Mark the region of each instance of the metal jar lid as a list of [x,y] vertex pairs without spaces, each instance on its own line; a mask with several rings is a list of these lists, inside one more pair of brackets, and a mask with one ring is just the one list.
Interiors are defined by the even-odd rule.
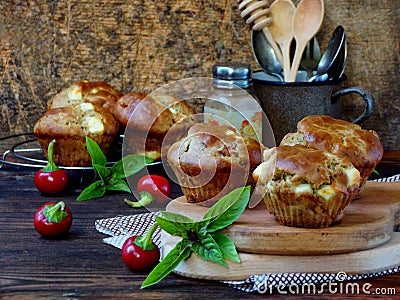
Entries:
[[252,71],[249,65],[243,63],[235,62],[232,62],[224,64],[217,64],[213,66],[213,75],[214,79],[230,81],[241,88],[245,88],[249,87],[251,83]]

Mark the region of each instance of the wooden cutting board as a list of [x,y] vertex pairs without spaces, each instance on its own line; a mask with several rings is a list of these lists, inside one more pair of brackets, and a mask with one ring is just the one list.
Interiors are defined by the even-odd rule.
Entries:
[[[246,209],[240,218],[231,226],[224,231],[235,243],[238,250],[243,252],[267,254],[300,255],[333,254],[351,252],[373,248],[388,241],[392,234],[394,225],[400,225],[400,182],[384,183],[368,182],[363,191],[360,199],[356,200],[346,208],[342,223],[324,229],[308,229],[283,226],[276,222],[273,215],[269,214],[263,201],[255,209]],[[167,210],[185,215],[194,219],[201,219],[208,207],[187,203],[183,196],[169,203]]]
[[[186,260],[178,265],[174,272],[180,275],[193,278],[212,280],[247,280],[251,275],[264,274],[301,273],[327,273],[336,274],[340,272],[344,272],[349,275],[352,274],[371,274],[390,269],[400,266],[400,233],[396,232],[388,242],[378,247],[372,249],[344,254],[309,256],[253,254],[239,252],[241,263],[227,261],[228,267],[226,268],[216,263],[204,260],[193,254]],[[167,253],[175,246],[174,238],[169,238],[164,236],[163,239],[168,241],[163,247],[163,253]]]
[[[387,183],[367,182],[360,199],[356,200],[346,208],[345,215],[342,223],[323,229],[309,229],[297,228],[279,225],[267,211],[263,203],[251,210],[247,209],[237,221],[224,231],[234,242],[239,252],[241,263],[229,262],[229,268],[227,269],[214,263],[205,261],[195,255],[179,265],[175,272],[185,276],[218,280],[242,280],[251,275],[265,273],[300,272],[335,272],[344,271],[348,273],[369,273],[379,271],[400,265],[400,233],[393,232],[393,227],[400,224],[400,182]],[[183,196],[169,203],[166,210],[183,214],[194,219],[200,219],[208,208],[199,205],[186,203]],[[162,232],[164,255],[172,249],[179,239]]]

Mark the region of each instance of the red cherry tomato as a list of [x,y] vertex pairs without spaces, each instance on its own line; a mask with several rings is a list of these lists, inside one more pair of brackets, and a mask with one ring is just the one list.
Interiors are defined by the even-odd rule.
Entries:
[[139,271],[149,270],[157,264],[159,260],[160,256],[160,251],[158,247],[153,243],[155,250],[144,250],[139,246],[135,244],[136,236],[132,236],[127,239],[124,243],[122,249],[122,257],[123,261],[128,268],[132,270]]
[[61,235],[67,233],[71,227],[73,218],[72,214],[70,210],[63,201],[58,202],[49,202],[42,205],[36,212],[34,216],[34,227],[38,233],[45,237],[52,237]]
[[171,189],[169,181],[165,178],[159,175],[145,175],[138,180],[137,187],[138,192],[147,192],[156,198],[157,203],[162,203],[168,200],[171,193]]
[[36,172],[34,179],[34,183],[38,190],[45,194],[53,194],[61,192],[68,184],[68,175],[66,171],[58,168],[54,163],[53,154],[53,148],[56,141],[52,140],[48,146],[48,162],[46,166],[42,169]]
[[61,169],[58,169],[54,171],[46,171],[40,170],[36,172],[34,179],[34,183],[37,189],[41,192],[45,194],[55,194],[60,192],[65,189],[68,184],[68,175],[66,171]]

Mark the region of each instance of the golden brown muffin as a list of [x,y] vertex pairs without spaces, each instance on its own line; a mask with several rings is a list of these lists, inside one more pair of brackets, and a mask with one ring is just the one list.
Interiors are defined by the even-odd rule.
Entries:
[[299,145],[292,146],[280,146],[263,151],[263,162],[253,171],[253,176],[257,183],[257,191],[263,194],[267,208],[280,224],[289,226],[315,228],[328,227],[343,212],[345,208],[356,196],[361,180],[358,170],[345,158],[320,150],[312,149]]
[[240,187],[247,185],[254,185],[254,181],[251,174],[256,167],[261,161],[261,147],[260,143],[253,139],[242,135],[230,126],[222,125],[217,126],[209,123],[197,123],[189,129],[187,137],[173,144],[168,152],[167,159],[179,182],[188,202],[193,203],[203,202],[207,200],[214,202],[234,189]]
[[119,124],[109,111],[90,103],[82,103],[71,106],[52,109],[48,110],[37,122],[34,127],[34,135],[38,140],[47,158],[47,147],[51,140],[55,139],[54,152],[54,160],[56,164],[67,166],[91,166],[91,159],[86,147],[86,136],[88,136],[98,143],[104,154],[107,155],[110,148],[119,131]]
[[63,107],[86,102],[95,104],[111,111],[119,98],[124,95],[119,91],[107,83],[100,81],[96,82],[92,82],[85,80],[75,82],[68,87],[63,90],[48,101],[47,105],[47,109],[51,109],[56,108]]
[[[170,145],[186,135],[188,128],[195,123],[191,117],[196,113],[193,108],[185,101],[181,101],[169,95],[156,95],[146,96],[144,93],[132,92],[121,97],[114,106],[114,113],[117,119],[126,127],[124,143],[128,143],[129,148],[132,153],[142,154],[154,160],[158,160],[163,156],[162,151],[162,147],[168,149]],[[168,133],[168,139],[165,138]]]
[[285,136],[280,145],[287,145],[300,144],[311,148],[323,150],[346,158],[358,169],[363,180],[362,186],[367,180],[383,156],[383,147],[376,132],[372,130],[364,130],[358,125],[342,120],[333,118],[329,116],[308,116],[300,121],[297,126],[297,133],[291,133]]
[[142,92],[131,92],[120,97],[114,105],[113,109],[113,113],[118,121],[125,127],[128,123],[129,119],[132,115],[133,112],[139,103],[148,96],[148,95]]

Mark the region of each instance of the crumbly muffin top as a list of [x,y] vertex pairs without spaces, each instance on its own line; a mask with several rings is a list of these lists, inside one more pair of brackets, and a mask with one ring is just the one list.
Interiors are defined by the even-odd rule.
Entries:
[[39,137],[51,136],[55,138],[58,136],[81,136],[104,135],[112,135],[117,133],[119,129],[119,124],[110,112],[98,106],[88,103],[81,103],[66,107],[57,108],[48,110],[37,122],[34,127],[34,134]]
[[[199,175],[203,168],[208,168],[208,162],[214,164],[217,172],[229,172],[233,165],[242,169],[253,170],[261,161],[261,147],[260,143],[253,139],[243,136],[230,126],[222,125],[215,125],[207,123],[197,123],[189,129],[187,137],[179,141],[172,145],[168,152],[168,161],[172,164],[177,163],[186,174],[193,176]],[[212,158],[203,162],[202,158]]]
[[354,190],[358,188],[361,180],[359,172],[347,159],[321,150],[311,149],[301,145],[287,146],[282,145],[264,151],[263,156],[263,163],[260,164],[253,173],[253,176],[260,184],[264,184],[270,180],[289,180],[294,187],[304,184],[309,184],[314,188],[318,188],[325,185],[333,186],[335,190],[340,190],[345,191],[349,189]]
[[118,100],[114,107],[114,113],[116,117],[123,125],[154,134],[164,135],[174,124],[181,121],[195,113],[194,109],[185,101],[181,101],[169,95],[151,95],[151,97],[139,92],[132,92],[125,95]]
[[375,166],[381,160],[383,153],[383,147],[376,132],[372,130],[364,130],[358,125],[342,120],[333,118],[329,116],[308,116],[299,122],[297,128],[297,133],[288,134],[282,141],[280,145],[286,145],[301,144],[312,148],[324,150],[342,156],[347,157],[354,166],[358,168],[362,166]]
[[[141,101],[147,97],[147,94],[140,92],[132,92],[122,96],[120,99],[118,99],[113,108],[113,113],[119,122],[125,126],[126,126],[133,112],[137,106]],[[158,112],[157,108],[149,106],[148,109],[153,109],[157,111],[155,112]]]
[[85,102],[90,103],[101,106],[107,109],[111,110],[114,106],[116,102],[123,94],[119,91],[107,83],[102,81],[92,82],[85,80],[72,83],[69,87],[63,90],[48,101],[47,108],[50,109],[68,106]]

